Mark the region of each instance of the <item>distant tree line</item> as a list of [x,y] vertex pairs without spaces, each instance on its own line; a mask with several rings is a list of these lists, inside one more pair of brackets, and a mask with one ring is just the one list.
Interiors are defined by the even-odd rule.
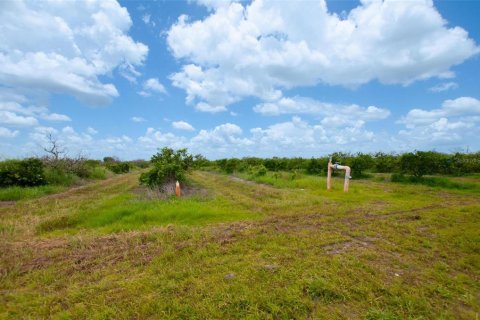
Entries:
[[73,157],[68,155],[66,149],[51,135],[47,135],[48,144],[43,148],[46,153],[44,156],[24,159],[13,159],[0,161],[0,188],[17,186],[22,187],[28,187],[46,185],[62,185],[66,186],[78,183],[80,180],[97,179],[105,179],[109,172],[119,174],[129,172],[133,167],[144,168],[150,164],[144,160],[138,160],[125,162],[115,157],[105,157],[103,161],[89,159],[81,154]]
[[196,162],[197,167],[206,168],[214,168],[229,174],[236,172],[246,172],[259,170],[263,167],[269,171],[300,171],[308,174],[321,175],[327,175],[327,164],[331,155],[334,163],[337,162],[351,167],[353,178],[363,178],[367,172],[408,174],[417,177],[439,174],[444,175],[461,175],[480,172],[480,152],[474,153],[459,153],[449,154],[432,151],[416,151],[400,154],[379,152],[375,153],[349,153],[337,152],[327,156],[315,158],[302,158],[298,157],[288,158],[275,157],[266,159],[253,157],[222,159],[211,161],[202,158]]

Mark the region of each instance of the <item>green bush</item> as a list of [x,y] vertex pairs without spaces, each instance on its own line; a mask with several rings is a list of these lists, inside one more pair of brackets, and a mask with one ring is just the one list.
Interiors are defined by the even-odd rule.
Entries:
[[105,168],[98,166],[97,166],[90,169],[89,178],[99,180],[103,180],[107,178],[107,173]]
[[450,189],[465,190],[470,190],[479,189],[475,183],[461,182],[451,181],[450,179],[443,177],[427,177],[409,176],[402,174],[395,173],[391,175],[391,181],[393,182],[411,184],[420,184],[425,185],[431,187],[437,187]]
[[372,156],[368,154],[359,153],[354,156],[348,161],[352,170],[352,175],[356,178],[365,177],[365,171],[369,169],[373,168],[374,164],[375,164],[374,160]]
[[79,178],[79,177],[72,173],[70,173],[58,168],[47,167],[45,170],[45,178],[47,183],[51,185],[56,185],[69,186],[77,182]]
[[250,168],[250,174],[256,177],[264,176],[267,174],[267,170],[265,166],[263,165],[258,165]]
[[163,190],[164,185],[172,183],[178,180],[180,182],[185,182],[187,171],[193,166],[193,157],[189,154],[188,154],[186,149],[182,149],[175,151],[169,147],[165,147],[156,154],[152,156],[151,161],[153,168],[149,171],[141,174],[140,179],[140,183],[146,185],[151,188],[156,188]]
[[411,153],[413,152],[403,154],[400,158],[400,164],[401,172],[404,173],[410,174],[416,177],[421,177],[425,175],[436,173],[438,172],[439,164],[439,154],[434,152],[429,151],[427,152],[418,151]]
[[44,173],[44,166],[41,160],[34,158],[29,158],[22,160],[8,160],[0,163],[0,187],[19,186],[23,187],[30,186],[39,186],[47,183]]
[[374,166],[375,172],[382,173],[388,173],[398,171],[399,165],[399,156],[397,155],[390,154],[379,152],[374,155],[374,160],[375,164]]
[[138,160],[134,160],[129,162],[131,167],[137,167],[142,169],[147,168],[150,166],[149,162],[145,160],[140,159]]
[[130,164],[126,162],[118,162],[114,163],[107,163],[107,168],[114,173],[119,174],[124,173],[128,173],[130,170]]

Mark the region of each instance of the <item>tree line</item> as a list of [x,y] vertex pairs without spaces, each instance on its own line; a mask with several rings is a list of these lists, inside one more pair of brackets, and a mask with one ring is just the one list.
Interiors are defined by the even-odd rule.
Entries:
[[216,168],[226,173],[243,172],[264,167],[267,171],[301,171],[308,174],[327,175],[327,162],[331,156],[333,163],[337,162],[351,167],[353,178],[363,178],[368,172],[385,173],[394,173],[407,174],[416,177],[421,177],[425,175],[462,175],[480,172],[480,152],[472,153],[456,153],[450,154],[431,151],[415,151],[401,154],[379,152],[375,153],[350,153],[336,152],[326,156],[314,158],[303,158],[299,157],[287,158],[283,157],[263,158],[251,157],[223,159],[210,161],[200,156],[196,156],[194,163],[197,167]]

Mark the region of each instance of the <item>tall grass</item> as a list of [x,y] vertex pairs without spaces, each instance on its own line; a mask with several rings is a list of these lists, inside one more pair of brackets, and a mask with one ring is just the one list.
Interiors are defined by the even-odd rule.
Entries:
[[17,187],[19,186],[12,187],[0,188],[0,201],[16,201],[26,199],[37,198],[46,195],[60,192],[66,188],[60,185],[43,185],[45,186],[31,187]]
[[391,174],[391,181],[397,183],[416,184],[420,184],[432,187],[451,189],[464,190],[469,190],[477,192],[480,192],[480,187],[478,184],[474,183],[457,181],[453,181],[445,177],[420,177],[410,176],[399,174]]
[[230,202],[220,198],[211,199],[207,201],[199,198],[189,198],[149,201],[136,199],[132,194],[123,194],[104,201],[101,206],[90,209],[81,210],[52,218],[41,223],[37,228],[37,232],[42,233],[58,230],[59,231],[70,229],[74,233],[81,228],[96,229],[106,232],[114,232],[127,230],[144,229],[156,225],[180,224],[185,225],[196,225],[220,221],[227,221],[256,218],[260,215],[251,214],[244,210],[237,208]]

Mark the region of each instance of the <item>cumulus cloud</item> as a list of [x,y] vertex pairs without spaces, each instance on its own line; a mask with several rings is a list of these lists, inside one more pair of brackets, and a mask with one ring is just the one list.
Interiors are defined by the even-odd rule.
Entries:
[[144,135],[138,138],[140,145],[147,150],[157,150],[158,148],[166,146],[178,149],[181,148],[188,147],[187,138],[177,136],[171,133],[164,133],[160,131],[150,127],[146,131]]
[[8,111],[0,111],[0,124],[15,126],[33,126],[38,124],[38,122],[36,118],[30,116],[26,116],[18,115],[15,113]]
[[131,118],[132,121],[137,123],[146,122],[146,121],[147,120],[142,117],[135,116]]
[[143,83],[143,90],[139,91],[138,94],[144,97],[148,97],[152,95],[152,93],[159,93],[166,94],[167,92],[165,88],[159,81],[157,78],[150,78]]
[[429,87],[429,91],[434,92],[441,92],[451,90],[458,88],[458,84],[455,82],[443,82],[445,83],[441,83],[430,88]]
[[172,84],[186,91],[188,103],[203,111],[211,110],[201,106],[215,106],[216,111],[247,96],[255,96],[265,101],[279,100],[282,96],[282,90],[294,87],[323,83],[332,85],[357,86],[376,80],[386,84],[408,84],[415,81],[430,78],[450,78],[455,75],[450,68],[479,53],[480,49],[462,28],[448,26],[430,0],[402,1],[363,1],[344,18],[328,11],[327,4],[322,0],[303,2],[256,0],[250,3],[223,3],[219,5],[211,1],[200,1],[211,9],[212,13],[202,20],[191,21],[183,14],[167,33],[167,42],[174,57],[186,63],[181,70],[171,75]]
[[110,73],[120,66],[127,66],[132,69],[144,62],[149,47],[137,42],[127,35],[132,22],[126,9],[113,0],[105,1],[32,2],[16,1],[3,2],[0,12],[1,25],[0,40],[0,82],[4,85],[21,89],[38,90],[51,93],[62,93],[72,95],[81,101],[96,105],[108,103],[119,94],[113,83],[102,83],[99,77]]
[[[40,119],[52,122],[67,122],[72,120],[67,115],[55,113],[49,113],[49,108],[32,106],[26,107],[15,101],[9,101],[5,102],[0,100],[0,123],[12,126],[33,126],[38,124],[38,119]],[[21,100],[19,95],[16,99],[19,101],[26,101],[22,99]],[[1,94],[0,99],[2,99]]]
[[5,138],[12,138],[17,136],[19,132],[18,130],[11,130],[7,128],[1,127],[0,128],[0,137]]
[[328,128],[321,124],[310,124],[296,115],[289,121],[271,125],[264,129],[260,128],[251,129],[252,139],[260,153],[269,156],[285,152],[287,149],[290,156],[296,155],[309,156],[333,151],[332,145],[337,150],[361,150],[367,144],[375,141],[375,137],[373,132],[366,130],[364,126],[365,122],[360,120],[337,128]]
[[91,127],[88,127],[87,129],[87,133],[91,135],[95,135],[99,132],[98,131]]
[[411,110],[403,117],[398,122],[405,125],[405,129],[400,131],[400,136],[409,141],[414,145],[422,146],[429,145],[433,143],[441,144],[458,143],[475,143],[474,138],[480,134],[479,126],[480,124],[480,100],[470,97],[461,97],[456,99],[446,100],[443,102],[440,108],[428,110],[415,108]]
[[43,151],[42,147],[49,145],[48,135],[51,134],[56,138],[59,146],[66,151],[69,156],[75,156],[79,154],[95,158],[101,158],[107,155],[121,155],[130,159],[138,157],[135,153],[131,153],[133,145],[133,140],[130,136],[123,135],[115,137],[93,138],[98,132],[94,129],[90,127],[84,132],[79,132],[69,125],[60,129],[56,129],[52,127],[38,126],[33,129],[29,136],[29,141],[25,146],[29,152],[38,152],[40,155]]
[[188,131],[195,131],[195,129],[192,125],[187,122],[183,121],[176,121],[172,122],[172,127],[176,129]]
[[277,101],[264,103],[256,105],[253,109],[255,112],[267,115],[296,114],[305,114],[312,115],[323,118],[321,123],[325,126],[340,126],[354,123],[358,121],[370,121],[379,120],[387,118],[390,114],[389,110],[373,106],[363,108],[355,104],[347,105],[335,104],[318,101],[310,98],[298,97],[288,98],[284,97]]

